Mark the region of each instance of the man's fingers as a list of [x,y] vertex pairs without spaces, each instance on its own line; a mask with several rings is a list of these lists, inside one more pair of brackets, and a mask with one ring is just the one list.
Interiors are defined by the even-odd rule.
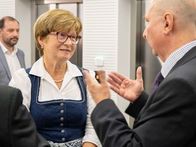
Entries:
[[96,71],[96,79],[101,83],[106,83],[106,75],[105,71],[101,70],[100,71]]
[[120,81],[120,82],[126,78],[126,77],[116,72],[112,72],[109,74],[112,78],[113,76],[113,79],[117,80],[115,81]]
[[142,77],[142,70],[141,66],[139,66],[136,71],[136,80],[143,80]]
[[123,80],[125,77],[124,77],[119,74],[115,72],[112,72],[108,74],[108,82],[112,84],[113,86],[113,84],[118,85],[120,85]]
[[111,85],[110,84],[110,88],[119,95],[120,95],[120,93],[119,88],[115,87]]
[[110,87],[113,87],[120,88],[120,84],[110,77],[109,76],[107,80],[110,85]]

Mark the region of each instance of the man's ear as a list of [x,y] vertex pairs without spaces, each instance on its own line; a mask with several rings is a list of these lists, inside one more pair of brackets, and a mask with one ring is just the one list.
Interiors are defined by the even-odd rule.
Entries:
[[164,14],[164,34],[168,34],[169,33],[173,30],[174,26],[174,16],[171,12],[167,12],[165,13]]

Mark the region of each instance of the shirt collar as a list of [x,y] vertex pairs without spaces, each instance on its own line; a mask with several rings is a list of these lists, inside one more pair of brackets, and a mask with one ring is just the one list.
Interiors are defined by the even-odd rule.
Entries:
[[[5,53],[3,54],[7,54],[8,50],[3,44],[4,43],[0,42],[0,47],[1,45],[2,51]],[[16,48],[14,48],[14,52],[13,50],[12,54],[17,54],[15,53],[19,50]]]
[[[42,57],[36,61],[33,65],[30,71],[30,74],[35,75],[42,78],[45,78],[45,73],[48,71],[46,71],[44,66],[43,57]],[[66,75],[72,75],[70,76],[75,77],[82,76],[82,73],[81,72],[76,65],[73,64],[69,61],[67,61],[67,68]]]
[[162,65],[161,72],[164,78],[165,78],[177,62],[189,51],[195,46],[196,46],[196,40],[193,41],[188,43],[179,48],[170,55],[167,59]]

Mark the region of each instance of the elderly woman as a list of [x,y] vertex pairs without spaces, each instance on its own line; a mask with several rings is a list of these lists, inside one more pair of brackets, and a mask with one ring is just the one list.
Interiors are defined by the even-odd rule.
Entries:
[[81,37],[79,35],[82,29],[82,24],[78,18],[68,11],[59,9],[55,9],[46,12],[38,18],[34,25],[34,34],[36,45],[40,52],[41,58],[33,64],[31,68],[26,70],[22,69],[16,72],[10,82],[10,85],[18,88],[22,91],[24,98],[23,102],[30,111],[35,121],[38,132],[54,147],[56,146],[65,147],[96,147],[99,142],[92,125],[89,116],[93,108],[93,102],[87,97],[86,87],[83,80],[83,76],[81,70],[76,65],[72,64],[69,60],[73,55],[76,49],[76,46]]

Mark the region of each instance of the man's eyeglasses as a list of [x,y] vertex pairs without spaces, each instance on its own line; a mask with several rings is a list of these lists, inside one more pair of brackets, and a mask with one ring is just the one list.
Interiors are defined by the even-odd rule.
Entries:
[[68,35],[67,33],[63,32],[53,32],[49,33],[52,35],[56,35],[57,36],[57,40],[62,43],[66,42],[68,38],[71,40],[72,44],[77,45],[75,44],[79,44],[78,43],[81,38],[81,36],[76,36]]

